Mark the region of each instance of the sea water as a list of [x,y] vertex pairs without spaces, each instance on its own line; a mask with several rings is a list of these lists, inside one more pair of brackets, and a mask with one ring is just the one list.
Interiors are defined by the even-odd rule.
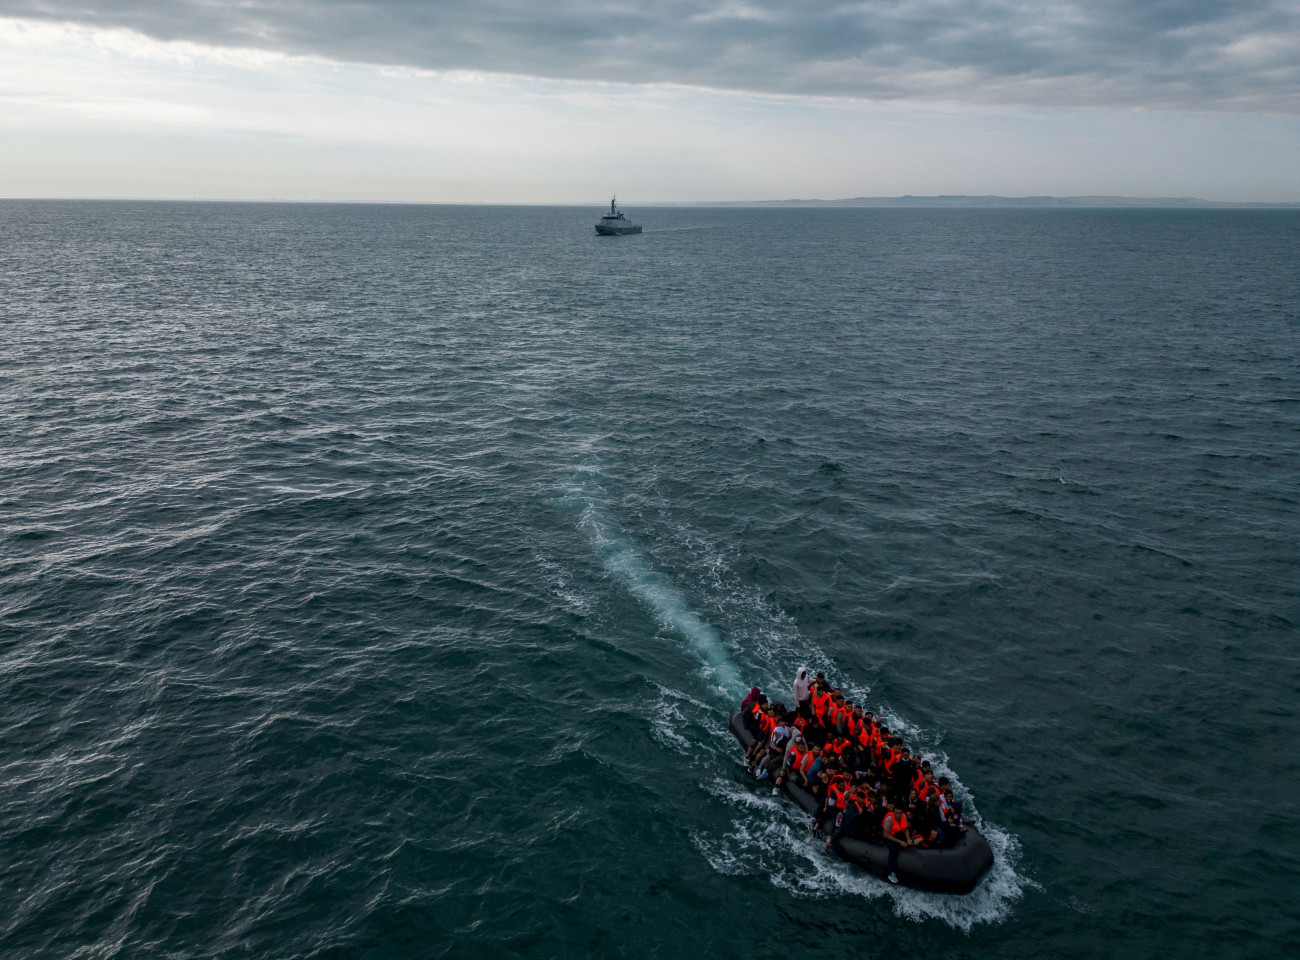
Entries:
[[[1262,211],[642,209],[643,236],[596,238],[594,208],[9,202],[0,208],[0,951],[12,957],[360,957],[1173,956],[1280,956],[1297,945],[1300,645],[1300,213]],[[825,671],[951,775],[997,852],[991,875],[966,898],[895,889],[821,852],[795,805],[748,781],[726,715],[754,682],[783,698],[798,665]]]

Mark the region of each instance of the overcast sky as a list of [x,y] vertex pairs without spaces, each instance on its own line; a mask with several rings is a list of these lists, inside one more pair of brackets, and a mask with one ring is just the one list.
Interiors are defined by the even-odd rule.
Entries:
[[1188,195],[1230,200],[1300,200],[1300,0],[1086,0],[905,0],[838,3],[833,0],[548,0],[239,0],[0,0],[0,196],[144,196],[555,202],[594,201],[615,188],[630,202],[950,193]]

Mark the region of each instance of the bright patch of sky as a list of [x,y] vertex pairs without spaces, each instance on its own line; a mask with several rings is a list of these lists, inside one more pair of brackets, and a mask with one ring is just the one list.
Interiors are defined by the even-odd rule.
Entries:
[[[1152,103],[1132,103],[1142,78],[1122,75],[1110,88],[1091,73],[1025,79],[954,56],[951,70],[925,64],[868,96],[846,95],[861,64],[833,77],[832,59],[810,57],[803,70],[794,55],[783,51],[778,80],[742,84],[746,71],[711,78],[686,52],[674,51],[681,79],[675,83],[641,63],[641,82],[615,82],[595,59],[569,77],[508,74],[494,58],[444,58],[456,68],[348,60],[346,43],[238,43],[240,36],[175,29],[166,40],[120,24],[0,17],[0,196],[188,197],[422,201],[599,202],[615,189],[630,204],[653,200],[735,200],[936,194],[1196,196],[1224,200],[1300,200],[1300,123],[1295,114],[1289,39],[1249,31],[1217,45],[1219,59],[1246,59],[1264,81],[1198,77],[1201,92],[1174,103],[1170,75],[1152,81]],[[761,26],[774,14],[772,6],[730,3],[693,14]],[[962,76],[978,95],[960,95]]]

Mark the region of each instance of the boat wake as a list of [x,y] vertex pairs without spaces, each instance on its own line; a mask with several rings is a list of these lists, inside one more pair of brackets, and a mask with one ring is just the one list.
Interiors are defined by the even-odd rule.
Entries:
[[637,546],[608,515],[603,504],[580,482],[566,490],[566,498],[577,502],[582,506],[579,525],[597,550],[604,568],[649,609],[659,626],[683,637],[703,665],[702,674],[719,693],[729,697],[741,686],[738,670],[732,661],[717,629],[694,612],[685,597],[669,578],[658,571],[647,561]]

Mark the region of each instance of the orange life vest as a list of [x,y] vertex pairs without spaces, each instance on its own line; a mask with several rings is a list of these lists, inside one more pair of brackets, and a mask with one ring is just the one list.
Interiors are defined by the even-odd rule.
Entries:
[[843,809],[843,798],[850,788],[847,782],[841,775],[831,780],[827,787],[828,806],[832,805],[839,808]]
[[887,814],[886,820],[890,820],[890,825],[886,828],[888,833],[892,836],[900,834],[908,828],[908,823],[904,814],[901,813]]
[[884,764],[885,769],[888,774],[892,775],[893,766],[902,754],[900,748],[894,747],[889,748],[889,755]]

